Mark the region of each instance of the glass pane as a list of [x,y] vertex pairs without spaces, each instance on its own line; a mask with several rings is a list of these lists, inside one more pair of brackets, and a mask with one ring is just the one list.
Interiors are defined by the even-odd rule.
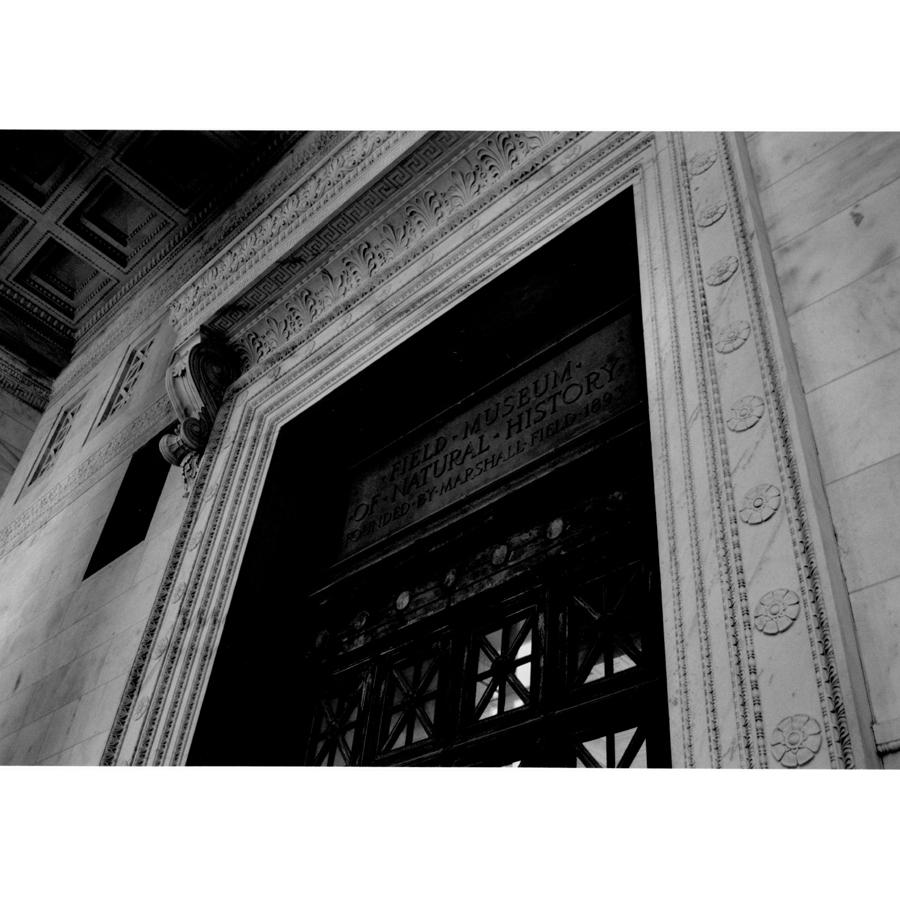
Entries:
[[499,655],[501,651],[502,629],[498,629],[487,634],[486,639],[496,651]]
[[515,674],[518,679],[526,689],[530,689],[532,669],[533,663],[530,661],[515,668]]
[[399,670],[403,680],[402,682],[404,685],[413,686],[414,682],[414,676],[415,668],[414,664],[410,664]]
[[483,675],[489,671],[492,663],[488,657],[484,650],[480,650],[479,655],[477,673],[479,675]]
[[432,699],[425,702],[423,709],[425,715],[430,723],[434,724],[435,718],[435,714],[436,700]]
[[601,657],[590,670],[584,681],[587,683],[601,679],[605,676],[605,671],[603,658]]
[[[616,765],[619,766],[631,741],[637,730],[636,727],[615,734],[614,738],[615,742],[615,757]],[[645,754],[642,745],[642,749],[638,754],[633,765],[635,767],[642,767],[646,768],[646,760],[644,759],[643,765],[638,763],[638,758]]]
[[479,719],[483,719],[497,715],[498,711],[499,697],[499,690],[495,687],[487,704],[484,710],[479,717]]
[[529,656],[531,653],[532,643],[532,639],[529,628],[529,632],[523,641],[516,653],[516,658],[519,659]]
[[397,712],[392,714],[390,720],[387,732],[387,735],[390,736],[394,731],[403,716],[403,712]]
[[524,706],[524,700],[518,695],[514,689],[509,688],[506,693],[505,711],[516,709]]
[[427,738],[429,734],[416,716],[412,738],[413,743]]
[[598,764],[602,767],[607,766],[607,753],[606,744],[607,742],[606,735],[598,738],[584,742],[583,747]]
[[397,734],[391,742],[387,749],[392,750],[400,748],[407,744],[407,728],[404,726],[399,730]]
[[527,617],[510,623],[506,626],[508,631],[508,647],[512,647],[516,641],[524,627],[526,627],[528,623]]
[[634,759],[630,764],[630,768],[647,768],[646,747],[646,742],[643,742]]
[[635,667],[636,664],[632,658],[624,651],[617,647],[614,651],[613,656],[613,672],[616,673]]
[[475,698],[475,706],[477,707],[482,697],[490,682],[490,677],[476,683]]
[[335,748],[335,757],[332,766],[340,766],[342,767],[347,765],[347,761],[346,761],[339,745]]
[[430,675],[426,675],[428,681],[423,684],[420,689],[421,693],[427,693],[431,691],[436,690],[439,671],[439,668],[436,664],[431,671]]

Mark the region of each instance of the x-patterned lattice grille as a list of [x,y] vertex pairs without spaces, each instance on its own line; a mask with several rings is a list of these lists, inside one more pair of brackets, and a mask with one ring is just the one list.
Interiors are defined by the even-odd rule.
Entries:
[[61,450],[75,418],[81,406],[83,400],[79,399],[63,411],[48,443],[33,474],[29,484],[35,482],[52,467]]
[[535,624],[534,611],[507,622],[499,628],[481,634],[477,637],[476,646],[478,655],[475,675],[474,718],[478,720],[485,719],[528,705],[531,700],[531,687],[536,650],[534,646]]
[[602,578],[593,580],[572,593],[569,603],[570,662],[571,684],[577,686],[606,679],[642,665],[642,615],[648,588],[646,572],[640,564],[634,564]]
[[123,370],[118,386],[100,420],[99,424],[102,424],[117,411],[125,406],[130,400],[148,357],[153,342],[152,338],[143,344],[133,349]]
[[364,683],[361,679],[345,685],[346,691],[334,691],[319,703],[313,764],[321,766],[344,766],[356,764],[360,749],[358,739],[361,723],[361,712],[364,688]]
[[645,737],[642,728],[638,727],[615,733],[611,732],[575,745],[576,767],[625,768],[647,768],[647,762]]
[[436,711],[440,668],[437,653],[398,664],[390,669],[386,726],[381,751],[386,752],[402,748],[426,740],[435,734]]

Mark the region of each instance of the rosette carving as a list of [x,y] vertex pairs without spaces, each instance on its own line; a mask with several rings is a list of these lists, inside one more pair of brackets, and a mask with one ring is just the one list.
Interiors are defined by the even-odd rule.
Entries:
[[822,729],[819,723],[809,715],[797,714],[782,719],[774,729],[770,740],[773,756],[783,766],[789,768],[798,768],[810,762],[820,749],[822,741]]
[[757,604],[753,613],[755,627],[764,634],[773,635],[784,632],[795,622],[799,615],[800,601],[798,596],[795,592],[785,589],[778,589],[766,593]]
[[726,421],[727,428],[735,432],[743,432],[753,427],[762,417],[765,407],[763,399],[756,395],[747,395],[736,401],[732,406]]
[[714,344],[715,348],[719,353],[726,354],[733,352],[743,346],[750,334],[751,328],[749,323],[745,320],[728,323],[719,331]]
[[712,286],[717,286],[722,284],[729,280],[737,270],[738,266],[738,260],[733,256],[728,255],[722,258],[715,263],[710,270],[706,278],[707,285]]
[[770,484],[762,484],[755,487],[744,496],[739,513],[741,519],[744,523],[753,525],[765,522],[773,516],[780,506],[781,494],[778,488]]
[[721,219],[727,209],[726,203],[710,203],[699,210],[696,216],[696,222],[699,227],[706,228],[711,226]]
[[688,163],[689,172],[692,176],[696,176],[705,172],[713,166],[717,158],[715,151],[701,152],[694,154]]

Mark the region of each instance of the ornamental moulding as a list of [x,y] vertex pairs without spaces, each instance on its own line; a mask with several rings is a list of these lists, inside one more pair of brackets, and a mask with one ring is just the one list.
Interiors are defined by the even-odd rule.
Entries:
[[64,479],[51,487],[21,514],[0,530],[0,557],[6,553],[47,522],[103,477],[115,466],[147,440],[148,435],[158,432],[172,417],[172,409],[168,397],[164,395],[156,400],[139,416],[115,435],[113,439],[86,459]]
[[207,442],[226,388],[234,378],[237,368],[229,349],[205,331],[201,331],[191,341],[179,348],[166,374],[166,391],[179,421],[174,432],[163,436],[159,443],[161,455],[170,465],[181,466],[187,495],[196,478],[199,458]]
[[0,387],[26,404],[39,411],[43,411],[46,407],[50,396],[50,385],[48,379],[43,379],[33,372],[27,364],[0,348]]
[[[725,138],[640,135],[626,138],[569,134],[553,139],[528,164],[441,223],[426,230],[399,265],[412,275],[387,283],[388,266],[366,280],[385,280],[372,302],[348,313],[370,287],[349,293],[301,335],[306,339],[329,318],[334,324],[307,346],[283,344],[229,388],[217,415],[178,536],[134,659],[103,754],[103,764],[169,764],[184,761],[280,426],[494,276],[626,187],[633,188],[641,263],[641,289],[659,517],[661,591],[670,599],[663,610],[673,755],[675,765],[853,767],[862,756],[860,707],[842,687],[849,642],[833,649],[829,629],[834,601],[830,583],[817,575],[822,528],[816,512],[803,508],[808,489],[805,457],[794,449],[794,425],[782,385],[766,283],[757,281],[759,247],[732,167],[733,149]],[[745,397],[766,398],[753,439],[725,425],[733,403]],[[721,305],[710,305],[703,276],[727,250],[737,263]],[[695,222],[691,190],[699,203],[728,203],[717,229],[703,229]],[[756,484],[748,496],[746,527],[741,520],[742,492]],[[776,585],[791,585],[778,602],[770,595]],[[786,690],[795,694],[796,706],[781,708]],[[332,257],[332,264],[343,265],[350,247]],[[471,213],[480,224],[470,231],[463,223]],[[795,466],[778,464],[776,442],[780,453]],[[453,230],[458,236],[436,247]],[[436,196],[447,187],[429,186]]]
[[200,273],[173,298],[170,305],[171,322],[179,334],[190,333],[236,294],[236,290],[264,271],[299,240],[301,229],[323,214],[334,211],[341,195],[357,185],[378,162],[391,162],[424,137],[422,132],[357,132],[332,155],[304,178],[302,182]]
[[257,323],[235,338],[244,372],[301,338],[305,340],[330,320],[375,291],[416,258],[424,257],[442,237],[457,229],[495,199],[499,192],[509,191],[521,173],[530,172],[534,166],[542,166],[576,140],[576,135],[534,132],[498,132],[487,137],[436,180],[404,202],[399,210],[347,247],[317,273],[288,289]]

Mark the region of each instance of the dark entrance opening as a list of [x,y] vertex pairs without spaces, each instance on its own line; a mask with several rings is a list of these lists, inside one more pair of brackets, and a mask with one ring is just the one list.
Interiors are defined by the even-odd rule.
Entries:
[[275,449],[189,754],[188,764],[667,766],[670,762],[650,448],[641,335],[638,265],[633,198],[630,189],[567,229],[284,427]]

